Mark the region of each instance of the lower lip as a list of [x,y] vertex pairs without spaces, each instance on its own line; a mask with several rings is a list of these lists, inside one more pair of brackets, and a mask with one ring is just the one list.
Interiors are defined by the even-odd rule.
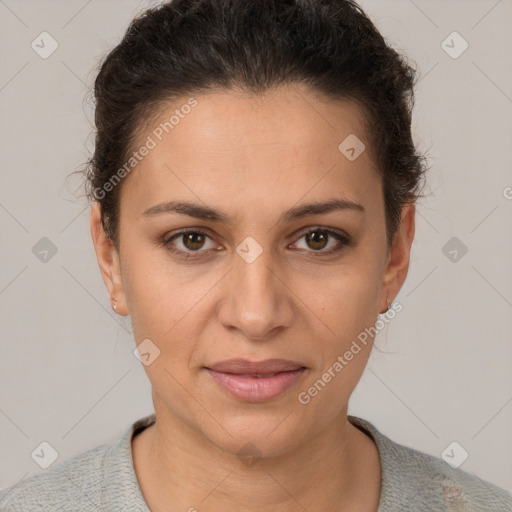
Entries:
[[207,371],[220,386],[223,390],[227,391],[230,395],[247,402],[261,402],[270,400],[278,396],[287,390],[300,380],[306,368],[299,369],[292,371],[282,372],[270,377],[245,377],[238,375],[227,373],[214,371],[205,367]]

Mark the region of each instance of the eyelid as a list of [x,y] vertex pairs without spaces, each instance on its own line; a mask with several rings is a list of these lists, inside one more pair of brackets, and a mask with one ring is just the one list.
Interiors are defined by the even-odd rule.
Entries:
[[352,245],[353,241],[351,236],[343,230],[327,227],[320,226],[311,226],[300,231],[293,236],[294,241],[291,245],[295,244],[306,235],[312,232],[318,232],[327,233],[327,237],[335,238],[338,242],[335,247],[325,250],[316,250],[310,249],[302,250],[318,257],[332,255],[339,253],[346,247]]
[[[335,238],[338,242],[337,246],[328,250],[304,250],[307,252],[320,255],[327,255],[336,253],[341,251],[344,247],[352,244],[352,237],[343,230],[316,225],[304,228],[296,232],[291,238],[292,242],[291,245],[298,242],[301,238],[310,233],[317,231],[327,233],[328,236]],[[160,243],[162,246],[172,253],[182,255],[186,258],[193,258],[196,254],[207,253],[217,249],[199,249],[196,251],[186,251],[179,249],[171,249],[167,246],[172,240],[190,233],[200,234],[205,236],[215,242],[214,237],[208,233],[209,229],[200,227],[184,228],[172,234],[163,236]]]
[[300,230],[293,235],[293,239],[297,237],[301,237],[311,232],[317,231],[326,232],[329,234],[335,234],[339,236],[344,238],[347,242],[351,240],[351,236],[343,230],[335,228],[320,226],[322,225],[314,225]]
[[[176,232],[168,235],[164,235],[161,240],[161,245],[165,247],[175,239],[178,239],[183,236],[190,233],[199,234],[203,235],[211,240],[216,243],[213,236],[208,232],[209,230],[205,228],[184,228]],[[205,253],[214,249],[205,250],[201,249],[195,251],[184,251],[180,249],[173,250],[169,249],[172,252],[183,254],[187,254],[192,255],[201,253]]]

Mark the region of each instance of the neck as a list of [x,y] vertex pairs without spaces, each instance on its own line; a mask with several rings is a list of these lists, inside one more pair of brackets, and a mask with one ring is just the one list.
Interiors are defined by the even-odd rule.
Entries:
[[133,439],[132,446],[135,471],[145,500],[152,511],[167,510],[170,502],[176,510],[195,510],[224,511],[234,507],[248,511],[268,512],[278,510],[285,512],[304,510],[309,512],[342,510],[377,511],[380,491],[380,466],[377,449],[369,437],[348,422],[345,409],[319,434],[293,450],[271,457],[243,459],[216,446],[200,432],[191,429],[166,409],[156,413],[157,421]]

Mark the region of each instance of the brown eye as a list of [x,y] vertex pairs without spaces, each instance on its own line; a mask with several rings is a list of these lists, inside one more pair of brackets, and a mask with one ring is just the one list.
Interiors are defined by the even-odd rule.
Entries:
[[[306,247],[299,247],[300,249],[304,249],[309,252],[318,253],[321,255],[328,255],[342,250],[345,246],[350,245],[351,241],[350,237],[342,232],[335,231],[330,229],[315,228],[311,228],[298,239],[300,240],[304,238]],[[331,240],[337,241],[338,242],[332,245]],[[292,245],[298,245],[298,241],[296,243]],[[328,250],[324,250],[327,246]]]
[[319,250],[323,249],[327,245],[329,236],[324,233],[326,232],[313,231],[306,234],[306,240],[308,244],[312,249]]
[[[209,235],[201,231],[195,230],[185,230],[174,234],[174,235],[164,237],[161,242],[165,249],[172,253],[185,258],[204,256],[209,250],[217,248],[217,246]],[[208,247],[207,241],[210,241],[210,246]]]
[[200,249],[204,243],[205,238],[203,234],[198,232],[192,232],[190,233],[186,233],[182,235],[182,240],[185,247],[193,251]]

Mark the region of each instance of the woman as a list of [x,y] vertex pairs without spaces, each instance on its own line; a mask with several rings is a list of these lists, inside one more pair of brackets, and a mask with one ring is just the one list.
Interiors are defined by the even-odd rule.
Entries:
[[151,382],[155,413],[132,424],[120,441],[90,450],[0,493],[1,510],[48,510],[224,511],[234,508],[246,511],[499,511],[512,510],[510,493],[435,458],[391,441],[366,420],[347,415],[349,399],[368,361],[379,315],[391,317],[401,306],[393,303],[406,278],[414,232],[415,203],[426,167],[411,138],[414,72],[386,42],[360,8],[349,0],[175,0],[149,10],[133,21],[120,44],[105,58],[95,82],[97,143],[88,174],[91,208],[91,231],[99,265],[114,311],[131,318],[138,355]]

